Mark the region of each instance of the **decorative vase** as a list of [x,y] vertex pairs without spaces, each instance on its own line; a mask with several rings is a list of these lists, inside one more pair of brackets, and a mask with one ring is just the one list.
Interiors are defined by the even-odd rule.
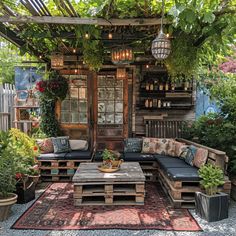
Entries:
[[195,194],[196,210],[196,214],[200,216],[202,218],[209,222],[219,221],[220,220],[228,218],[229,197],[229,195],[224,193],[218,193],[214,195],[208,195],[204,193],[200,192],[196,192]]
[[12,205],[14,205],[17,201],[17,195],[13,193],[11,193],[8,198],[0,198],[0,221],[4,221],[5,220],[9,217]]

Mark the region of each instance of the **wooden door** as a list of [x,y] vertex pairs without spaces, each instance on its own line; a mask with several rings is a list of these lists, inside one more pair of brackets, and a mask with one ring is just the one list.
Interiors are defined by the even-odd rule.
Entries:
[[128,136],[128,82],[127,78],[123,79],[117,79],[115,71],[106,72],[97,74],[95,81],[95,102],[94,102],[96,114],[95,123],[95,137],[98,150],[102,150],[106,148],[120,151],[123,150],[123,142],[124,138]]

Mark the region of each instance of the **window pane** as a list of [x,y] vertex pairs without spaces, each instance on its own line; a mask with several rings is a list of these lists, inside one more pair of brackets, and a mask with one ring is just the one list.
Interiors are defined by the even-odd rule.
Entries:
[[105,114],[103,113],[98,113],[98,124],[105,124]]
[[87,123],[87,113],[84,113],[80,112],[79,115],[79,119],[80,123]]
[[105,112],[105,102],[99,102],[98,105],[98,112]]
[[61,115],[61,122],[66,123],[70,123],[70,113],[68,112],[62,112]]
[[79,121],[79,113],[77,112],[75,113],[71,113],[72,117],[72,121],[70,122],[74,123],[78,123]]
[[108,101],[107,104],[106,108],[106,112],[114,112],[114,102],[110,101]]
[[78,113],[78,101],[73,99],[72,101],[71,99],[71,110],[72,112],[77,111]]
[[62,100],[61,107],[62,112],[63,111],[70,110],[70,101],[68,100],[64,100],[63,102]]
[[119,88],[120,89],[116,89],[115,92],[115,96],[116,100],[123,100],[123,90]]
[[79,103],[79,111],[82,112],[87,112],[87,102],[82,101],[82,102]]
[[123,103],[122,102],[118,102],[115,104],[115,108],[116,112],[123,112]]
[[108,92],[106,94],[106,98],[109,100],[114,100],[114,94],[115,96],[114,92],[114,88],[108,88],[106,92]]
[[106,90],[102,88],[99,88],[98,91],[98,100],[104,100],[106,97]]
[[71,88],[70,89],[70,97],[73,98],[78,99],[78,90],[79,92],[78,88],[73,87]]
[[86,92],[87,88],[79,88],[79,99],[86,99],[87,97],[87,93]]
[[118,124],[123,124],[123,113],[116,113],[115,116],[115,123]]
[[114,114],[106,114],[106,124],[114,124]]

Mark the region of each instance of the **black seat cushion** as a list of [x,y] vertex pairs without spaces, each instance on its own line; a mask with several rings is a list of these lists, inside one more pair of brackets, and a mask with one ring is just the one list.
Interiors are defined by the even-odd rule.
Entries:
[[156,160],[153,154],[137,153],[133,153],[127,152],[129,153],[124,153],[124,161],[138,161],[136,162],[141,161],[154,161]]
[[201,179],[198,174],[198,168],[189,166],[191,167],[189,168],[167,168],[166,172],[168,177],[173,180],[176,181],[200,181]]
[[155,155],[156,160],[160,167],[165,171],[168,169],[166,168],[190,168],[193,167],[187,164],[187,163],[180,159],[176,157],[165,156],[161,155]]
[[81,151],[75,150],[77,151],[73,151],[66,153],[53,153],[41,154],[38,156],[38,160],[71,160],[87,160],[91,159],[92,153],[91,151]]

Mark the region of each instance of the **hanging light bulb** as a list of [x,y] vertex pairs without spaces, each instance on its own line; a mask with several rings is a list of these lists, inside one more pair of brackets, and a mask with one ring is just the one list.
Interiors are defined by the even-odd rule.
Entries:
[[169,38],[168,40],[168,36],[163,33],[163,27],[164,9],[164,0],[162,0],[162,9],[161,26],[160,31],[158,35],[152,42],[151,51],[152,51],[152,55],[157,59],[161,60],[166,59],[169,55],[171,51],[171,44]]
[[110,39],[114,38],[113,37],[112,33],[110,32],[109,31],[108,38]]
[[88,32],[86,32],[85,37],[87,39],[89,39],[89,35]]

